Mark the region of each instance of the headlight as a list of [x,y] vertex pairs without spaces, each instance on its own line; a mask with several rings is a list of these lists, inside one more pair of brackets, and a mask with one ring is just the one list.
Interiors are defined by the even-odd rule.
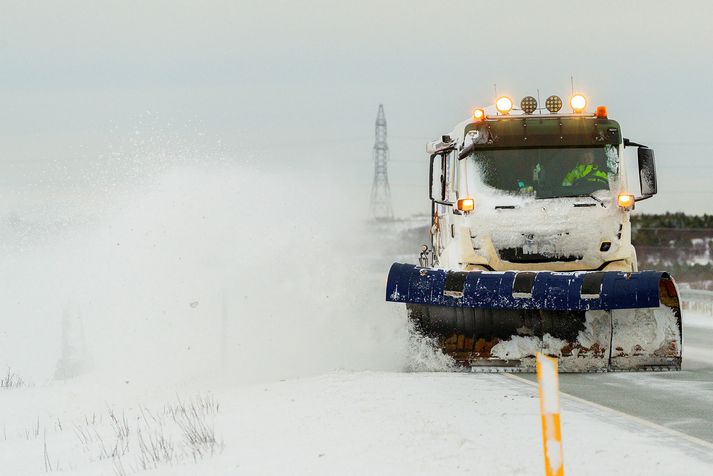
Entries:
[[633,208],[635,201],[634,195],[628,194],[619,194],[617,198],[617,203],[622,209],[629,210]]
[[467,213],[474,210],[475,203],[473,198],[464,198],[462,199],[458,199],[456,205],[458,210],[460,210]]
[[570,101],[570,105],[575,113],[581,113],[585,110],[587,103],[586,99],[582,94],[577,94],[573,96]]
[[513,104],[510,98],[506,96],[501,96],[503,97],[498,98],[496,102],[496,108],[501,114],[506,115],[512,110]]

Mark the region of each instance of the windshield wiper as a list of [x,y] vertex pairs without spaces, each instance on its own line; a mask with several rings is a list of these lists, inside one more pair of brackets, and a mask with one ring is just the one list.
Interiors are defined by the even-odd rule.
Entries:
[[606,208],[606,206],[604,202],[600,199],[598,198],[592,193],[593,194],[580,195],[576,195],[572,197],[587,197],[591,198],[597,202],[603,207]]

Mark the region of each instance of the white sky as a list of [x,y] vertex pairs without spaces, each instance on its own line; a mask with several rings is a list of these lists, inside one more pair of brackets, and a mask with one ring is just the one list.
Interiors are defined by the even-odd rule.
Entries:
[[[223,153],[241,160],[248,156],[279,168],[283,164],[317,166],[342,174],[365,191],[354,199],[367,201],[372,177],[373,124],[379,102],[386,106],[391,152],[390,179],[397,214],[426,211],[426,142],[449,130],[475,107],[493,101],[493,83],[516,99],[540,89],[541,97],[556,93],[567,97],[571,73],[578,89],[590,97],[593,105],[606,104],[611,117],[620,121],[625,136],[656,148],[660,195],[638,207],[645,211],[681,210],[712,213],[713,141],[711,135],[713,52],[713,4],[705,1],[497,1],[412,2],[253,1],[0,1],[0,191],[7,197],[0,213],[20,207],[28,192],[36,191],[44,200],[62,186],[75,186],[82,174],[72,173],[99,161],[140,131],[145,148],[189,148],[197,154]],[[66,170],[49,191],[36,177],[55,173],[59,162]]]

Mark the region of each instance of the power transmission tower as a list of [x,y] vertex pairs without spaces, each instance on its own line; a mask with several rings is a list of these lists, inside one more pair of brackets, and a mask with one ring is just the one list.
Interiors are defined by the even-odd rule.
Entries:
[[387,127],[383,105],[379,105],[375,128],[375,143],[373,149],[375,171],[371,195],[371,209],[373,218],[380,221],[388,221],[393,219],[393,215],[387,169],[388,157],[387,132]]

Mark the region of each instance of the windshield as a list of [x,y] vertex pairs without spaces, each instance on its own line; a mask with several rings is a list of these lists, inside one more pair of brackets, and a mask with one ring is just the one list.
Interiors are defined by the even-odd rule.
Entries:
[[538,198],[546,198],[589,195],[599,190],[610,190],[610,179],[618,172],[618,161],[617,150],[614,146],[609,145],[601,147],[562,148],[533,148],[476,150],[469,159],[479,168],[482,181],[490,187],[507,192],[534,195]]

